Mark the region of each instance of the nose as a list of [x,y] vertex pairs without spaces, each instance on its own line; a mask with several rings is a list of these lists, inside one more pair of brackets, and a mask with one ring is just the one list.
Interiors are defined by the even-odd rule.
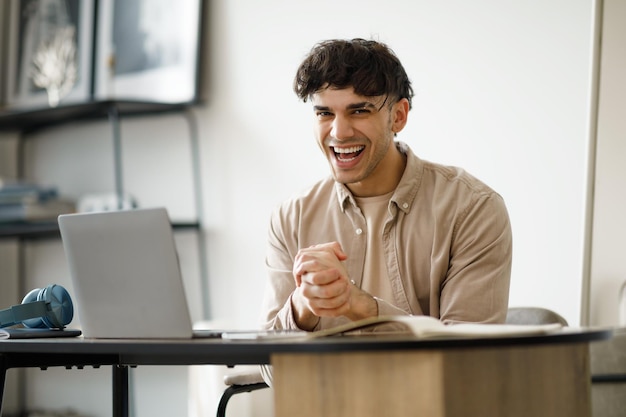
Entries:
[[340,116],[335,116],[332,125],[331,131],[330,133],[332,137],[339,140],[344,139],[351,138],[354,134],[353,128],[351,122],[348,118]]

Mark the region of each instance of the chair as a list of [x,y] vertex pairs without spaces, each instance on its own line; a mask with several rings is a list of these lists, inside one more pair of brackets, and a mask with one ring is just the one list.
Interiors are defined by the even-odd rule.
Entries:
[[231,374],[224,375],[224,383],[228,386],[223,393],[218,404],[217,417],[225,417],[227,403],[233,395],[241,393],[250,392],[266,388],[268,388],[261,375],[260,369],[229,373]]
[[509,324],[545,324],[558,323],[564,326],[568,326],[568,322],[564,318],[554,311],[540,307],[510,307],[507,312],[506,323]]
[[[239,393],[250,392],[269,387],[264,381],[259,370],[236,372],[229,374],[224,377],[224,383],[228,386],[222,395],[218,406],[217,417],[225,417],[226,406],[230,398],[234,395]],[[564,326],[568,325],[567,321],[557,313],[551,310],[540,307],[512,307],[508,309],[506,320],[506,324],[544,324],[559,323]]]

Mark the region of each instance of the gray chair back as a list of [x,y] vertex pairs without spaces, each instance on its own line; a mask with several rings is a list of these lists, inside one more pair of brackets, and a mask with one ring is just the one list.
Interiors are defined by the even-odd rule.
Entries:
[[559,323],[564,326],[568,326],[566,319],[565,319],[557,313],[548,309],[540,307],[512,307],[508,309],[506,321],[507,324],[544,324]]

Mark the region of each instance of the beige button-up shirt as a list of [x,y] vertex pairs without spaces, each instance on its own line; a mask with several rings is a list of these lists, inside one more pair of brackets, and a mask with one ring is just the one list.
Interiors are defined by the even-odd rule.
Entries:
[[[395,142],[407,158],[405,171],[389,202],[387,219],[380,237],[383,244],[384,258],[393,294],[391,299],[376,299],[380,315],[398,314],[429,315],[447,322],[469,322],[496,323],[505,321],[508,302],[512,255],[512,236],[508,213],[501,196],[482,182],[459,168],[444,166],[419,159],[404,143]],[[286,201],[271,216],[268,251],[266,260],[269,278],[263,304],[264,314],[264,327],[278,329],[297,328],[291,307],[291,295],[296,288],[292,272],[294,259],[299,249],[322,243],[338,241],[348,256],[345,265],[350,278],[359,286],[363,278],[367,240],[365,220],[350,191],[330,177],[321,181],[305,192]],[[315,331],[344,323],[346,318],[322,318]]]

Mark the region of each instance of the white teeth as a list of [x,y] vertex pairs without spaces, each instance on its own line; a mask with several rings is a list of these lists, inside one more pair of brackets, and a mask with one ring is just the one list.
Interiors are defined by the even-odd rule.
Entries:
[[365,148],[363,147],[365,146],[354,146],[346,148],[333,147],[335,153],[345,154],[350,153],[355,153],[360,151]]

